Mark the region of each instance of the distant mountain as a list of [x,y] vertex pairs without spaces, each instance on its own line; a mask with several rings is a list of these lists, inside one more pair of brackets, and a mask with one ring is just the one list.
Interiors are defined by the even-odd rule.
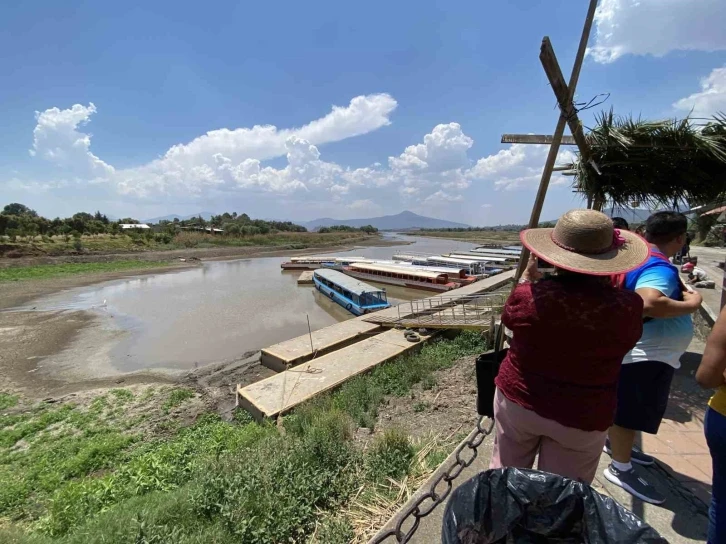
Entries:
[[307,222],[299,223],[310,231],[325,227],[337,225],[344,225],[358,228],[367,225],[371,225],[381,230],[407,230],[421,228],[433,229],[438,228],[468,228],[470,225],[439,219],[422,216],[409,211],[405,211],[398,214],[372,218],[350,219],[346,220],[329,218],[322,218]]
[[174,214],[147,219],[142,222],[149,223],[157,223],[161,221],[173,221],[174,219],[185,220],[201,216],[205,220],[209,220],[214,214],[210,212],[199,212],[191,215],[181,216]]
[[625,207],[617,207],[613,208],[607,208],[603,209],[603,212],[610,217],[621,217],[629,223],[636,223],[634,224],[644,223],[648,218],[651,215],[658,210],[652,210],[635,208]]

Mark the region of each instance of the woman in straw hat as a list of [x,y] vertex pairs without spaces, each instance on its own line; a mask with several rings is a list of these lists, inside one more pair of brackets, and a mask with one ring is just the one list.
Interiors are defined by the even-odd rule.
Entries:
[[[491,468],[506,466],[531,468],[538,453],[538,469],[589,483],[593,480],[609,427],[612,423],[616,404],[616,390],[622,358],[635,346],[642,332],[643,301],[637,294],[612,287],[611,276],[636,269],[649,257],[649,250],[645,241],[636,234],[616,229],[607,215],[591,210],[572,210],[562,216],[554,228],[528,229],[519,234],[522,242],[532,254],[526,271],[505,305],[501,321],[514,332],[510,349],[501,366],[496,382],[495,409],[496,435]],[[555,267],[555,276],[544,280],[537,270],[537,257]]]

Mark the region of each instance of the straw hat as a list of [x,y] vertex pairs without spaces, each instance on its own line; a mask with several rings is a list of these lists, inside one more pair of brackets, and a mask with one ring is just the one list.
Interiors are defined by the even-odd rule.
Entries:
[[521,241],[533,254],[560,268],[571,271],[594,275],[607,275],[625,273],[638,267],[649,258],[649,247],[645,240],[631,232],[614,229],[612,221],[604,214],[595,210],[575,209],[562,215],[554,228],[540,228],[523,230],[520,234]]

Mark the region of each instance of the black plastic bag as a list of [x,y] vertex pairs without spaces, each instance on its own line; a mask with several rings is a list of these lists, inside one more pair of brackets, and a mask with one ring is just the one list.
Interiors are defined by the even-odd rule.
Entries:
[[494,414],[493,407],[493,403],[496,387],[494,381],[498,373],[501,362],[505,359],[508,349],[501,349],[486,352],[480,355],[476,360],[477,400],[477,413],[482,416],[493,418]]
[[556,475],[533,470],[506,468],[482,472],[452,492],[444,514],[442,532],[442,544],[542,544],[547,543],[570,544],[597,544],[606,543],[629,544],[668,544],[657,532],[615,501],[596,492],[590,486]]

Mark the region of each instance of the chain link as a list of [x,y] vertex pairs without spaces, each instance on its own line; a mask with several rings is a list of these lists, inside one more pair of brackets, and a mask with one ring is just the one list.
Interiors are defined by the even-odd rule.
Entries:
[[[453,488],[453,481],[460,475],[463,470],[471,465],[478,456],[478,448],[491,433],[494,426],[494,420],[489,425],[486,429],[483,425],[485,415],[478,420],[475,432],[471,435],[454,450],[454,462],[433,480],[427,492],[423,494],[403,512],[395,527],[384,532],[375,537],[369,544],[382,544],[388,542],[402,544],[408,543],[420,525],[421,519],[427,516],[448,498]],[[461,457],[464,451],[469,458]],[[408,529],[403,528],[411,524]]]

